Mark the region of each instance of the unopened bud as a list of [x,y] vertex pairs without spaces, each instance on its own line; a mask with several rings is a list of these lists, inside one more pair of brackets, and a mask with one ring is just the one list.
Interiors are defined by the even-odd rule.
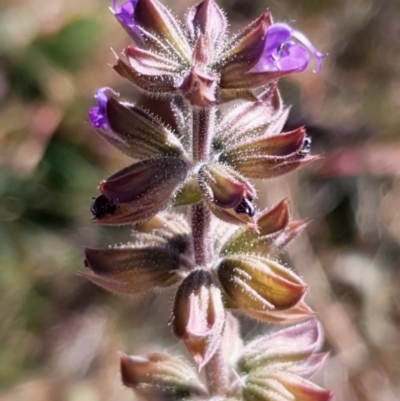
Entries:
[[254,216],[256,212],[256,207],[253,201],[256,195],[254,187],[242,176],[234,170],[225,165],[218,163],[213,164],[207,164],[201,167],[198,174],[199,185],[203,193],[203,195],[211,210],[215,214],[221,219],[231,223],[243,225],[252,225]]
[[107,141],[127,155],[135,159],[144,159],[162,155],[181,156],[184,152],[181,143],[175,135],[163,124],[158,119],[135,106],[118,102],[115,98],[109,98],[105,107],[105,114],[106,122],[109,128],[108,130],[100,130],[99,132]]
[[143,357],[133,356],[128,356],[122,353],[120,363],[122,380],[124,385],[134,390],[147,399],[168,400],[178,400],[191,398],[195,396],[205,396],[207,391],[198,376],[195,370],[183,360],[165,353],[153,353]]
[[90,281],[109,291],[121,294],[133,294],[170,286],[178,281],[180,277],[178,271],[180,264],[180,258],[179,253],[167,248],[151,246],[143,248],[138,248],[131,245],[128,245],[117,248],[103,249],[85,249],[85,265],[90,269],[89,273],[82,273],[82,275]]
[[[184,180],[188,170],[188,164],[181,159],[172,157],[161,157],[146,160],[130,166],[113,175],[106,180],[100,183],[99,188],[102,195],[96,199],[92,211],[96,209],[95,219],[102,224],[122,224],[133,223],[147,219],[153,216],[158,212],[166,208],[173,193]],[[100,203],[99,199],[102,199],[101,204],[106,206],[102,208],[97,207]]]
[[290,172],[312,162],[318,159],[318,156],[312,157],[308,155],[310,148],[310,144],[303,127],[290,132],[270,136],[264,136],[244,142],[232,146],[220,156],[220,161],[228,164],[247,177],[258,179],[262,179],[273,178]]
[[239,229],[226,241],[221,250],[221,254],[226,254],[244,252],[258,253],[271,256],[276,254],[286,247],[290,241],[297,237],[307,226],[307,221],[297,221],[289,222],[289,215],[288,202],[284,200],[273,207],[262,212],[256,215],[256,222],[258,230],[253,232],[248,230]]
[[184,341],[186,347],[200,368],[204,366],[214,354],[221,343],[225,319],[225,312],[222,300],[220,289],[216,286],[210,273],[204,270],[198,269],[190,273],[183,281],[180,285],[176,295],[173,312],[172,323],[172,327],[176,336]]
[[208,36],[212,46],[212,48],[218,48],[222,46],[227,27],[227,21],[225,15],[215,2],[214,0],[203,0],[189,10],[186,18],[186,22],[190,36],[193,42],[197,39],[198,33]]
[[[313,318],[299,324],[282,329],[271,334],[261,336],[247,344],[244,349],[239,364],[242,371],[249,372],[255,369],[263,369],[269,366],[273,371],[275,365],[286,363],[287,367],[290,364],[296,368],[296,373],[300,374],[299,369],[305,362],[321,348],[323,340],[323,335],[322,328],[317,319]],[[320,365],[315,366],[318,370]],[[311,367],[308,364],[307,369]]]
[[251,311],[278,310],[283,310],[291,308],[299,302],[303,296],[306,290],[306,285],[297,275],[287,268],[269,259],[249,254],[234,254],[224,258],[220,263],[218,267],[218,277],[221,284],[234,305],[245,313],[249,310]]

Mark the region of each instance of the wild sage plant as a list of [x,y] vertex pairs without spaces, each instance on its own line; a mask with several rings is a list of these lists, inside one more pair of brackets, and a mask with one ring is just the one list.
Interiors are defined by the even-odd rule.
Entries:
[[[307,286],[297,274],[279,262],[279,254],[307,225],[306,221],[291,221],[286,199],[269,209],[258,212],[255,200],[258,196],[251,180],[272,178],[291,172],[315,160],[318,156],[310,156],[311,141],[303,128],[281,133],[289,110],[283,106],[277,86],[278,78],[305,70],[312,55],[319,70],[323,57],[303,34],[283,23],[274,23],[268,10],[231,39],[227,38],[227,19],[214,0],[203,0],[188,11],[184,25],[178,22],[166,8],[156,0],[130,0],[120,6],[115,0],[110,10],[134,43],[126,47],[122,58],[117,57],[114,70],[148,96],[169,98],[176,121],[176,129],[166,126],[160,118],[133,104],[119,100],[116,92],[109,88],[102,88],[94,95],[98,105],[89,111],[90,122],[101,136],[133,160],[133,164],[102,181],[98,187],[100,194],[93,202],[91,210],[97,223],[108,225],[134,225],[131,242],[108,249],[85,249],[85,263],[89,270],[83,275],[97,285],[119,294],[135,294],[174,286],[176,292],[171,321],[173,333],[184,343],[195,367],[179,357],[165,353],[121,357],[122,382],[147,400],[170,399],[243,399],[247,401],[320,401],[332,399],[332,392],[321,388],[308,380],[322,365],[326,355],[318,352],[323,340],[320,325],[304,301]],[[299,323],[242,344],[238,321],[231,313],[238,311],[262,322],[278,324]],[[181,213],[171,212],[174,206],[180,206]]]

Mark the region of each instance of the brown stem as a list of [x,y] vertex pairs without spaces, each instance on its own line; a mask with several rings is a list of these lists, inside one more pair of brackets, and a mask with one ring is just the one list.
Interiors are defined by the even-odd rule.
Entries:
[[[207,269],[214,260],[211,227],[211,214],[206,204],[202,202],[191,206],[191,223],[193,239],[193,245],[196,265]],[[207,109],[193,109],[193,160],[196,162],[207,162],[209,159],[215,119],[215,109],[211,108]],[[222,353],[222,343],[211,359],[204,367],[210,395],[222,395],[226,393],[228,386],[228,379]]]
[[211,142],[213,134],[215,122],[215,109],[212,107],[207,109],[193,109],[193,158],[195,162],[203,162],[208,160],[210,152]]
[[202,202],[192,206],[191,212],[191,220],[193,240],[194,252],[196,265],[206,267],[213,259],[211,235],[211,218],[210,213],[206,205]]

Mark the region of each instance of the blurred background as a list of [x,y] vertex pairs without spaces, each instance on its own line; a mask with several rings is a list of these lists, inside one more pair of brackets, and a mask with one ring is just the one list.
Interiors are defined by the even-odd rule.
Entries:
[[[130,162],[97,136],[87,123],[86,115],[96,88],[109,85],[131,100],[140,100],[135,90],[107,65],[113,62],[112,47],[119,53],[129,41],[108,10],[109,0],[0,0],[0,401],[87,401],[132,400],[134,396],[119,383],[117,352],[135,353],[148,350],[148,344],[155,343],[174,352],[181,352],[167,325],[172,298],[167,295],[123,298],[108,294],[76,275],[82,268],[82,246],[102,246],[127,240],[129,233],[125,228],[102,228],[91,225],[89,207],[99,181]],[[322,153],[323,159],[299,173],[259,186],[261,204],[270,205],[284,197],[289,198],[294,217],[312,219],[309,229],[289,248],[288,259],[309,285],[309,301],[324,324],[326,335],[326,349],[331,351],[330,360],[316,379],[320,384],[334,389],[337,401],[400,401],[400,7],[400,0],[220,0],[231,21],[231,31],[235,32],[267,7],[273,11],[276,20],[287,22],[306,33],[319,50],[329,53],[319,74],[309,71],[281,81],[280,87],[286,104],[293,104],[287,129],[304,124],[313,140],[313,153]],[[244,338],[248,339],[266,330],[266,326],[244,319]],[[168,4],[179,17],[194,0],[167,0]],[[142,99],[146,106],[170,119],[166,104]]]

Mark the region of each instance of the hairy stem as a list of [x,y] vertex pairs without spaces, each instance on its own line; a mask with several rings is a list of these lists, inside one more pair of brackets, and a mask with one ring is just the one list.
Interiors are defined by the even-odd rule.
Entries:
[[221,347],[215,352],[215,353],[205,367],[205,373],[209,391],[213,395],[226,395],[228,387],[228,380],[224,364],[224,360]]
[[207,109],[194,109],[192,113],[193,113],[193,160],[196,162],[203,162],[208,160],[210,152],[212,138],[215,125],[215,108],[212,107]]
[[[211,215],[206,203],[202,202],[191,206],[191,221],[195,259],[196,265],[206,267],[212,263],[214,257],[213,250],[211,227]],[[215,108],[207,109],[193,109],[193,160],[196,162],[207,162],[209,158],[212,138],[214,133],[215,119]],[[222,395],[226,392],[228,380],[223,358],[221,345],[204,368],[209,390],[211,395]]]
[[195,261],[197,266],[206,266],[212,262],[213,258],[211,235],[210,228],[211,222],[211,218],[209,210],[203,202],[193,205],[191,211],[191,220]]
[[[213,254],[211,234],[211,218],[209,210],[204,203],[200,203],[193,206],[191,210],[191,221],[193,237],[193,242],[196,265],[206,267],[213,259]],[[193,109],[192,113],[193,129],[193,160],[196,162],[204,162],[208,161],[210,152],[211,142],[213,136],[215,117],[215,108],[209,108],[207,109]]]

